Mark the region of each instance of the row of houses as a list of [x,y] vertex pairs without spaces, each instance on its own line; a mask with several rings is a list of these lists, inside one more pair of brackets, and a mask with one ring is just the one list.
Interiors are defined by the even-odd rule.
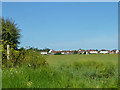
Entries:
[[56,51],[52,49],[48,52],[47,51],[43,51],[39,52],[43,55],[47,54],[52,55],[53,55],[59,52],[60,53],[63,55],[73,54],[77,53],[75,54],[115,54],[119,53],[119,50],[115,49],[110,51],[111,50],[107,50],[103,49],[98,51],[99,50],[92,50],[94,49],[86,50],[82,50],[80,49],[76,51],[77,50],[64,50]]

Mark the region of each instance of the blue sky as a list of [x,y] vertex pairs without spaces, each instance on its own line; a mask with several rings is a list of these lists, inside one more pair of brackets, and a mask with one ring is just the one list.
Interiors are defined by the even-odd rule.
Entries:
[[32,3],[5,3],[5,1],[2,5],[2,15],[5,19],[7,17],[11,17],[15,20],[21,30],[21,34],[22,36],[20,40],[21,44],[18,46],[23,47],[31,46],[39,48],[49,48],[57,50],[64,49],[77,49],[81,48],[86,49],[103,49],[101,48],[107,49],[111,49],[118,48],[118,3],[116,2],[110,2],[112,3],[106,2],[101,3],[85,2],[86,3],[81,2],[77,3],[73,2],[68,3],[68,2],[55,3],[53,2],[45,3],[41,2],[37,3],[30,2]]

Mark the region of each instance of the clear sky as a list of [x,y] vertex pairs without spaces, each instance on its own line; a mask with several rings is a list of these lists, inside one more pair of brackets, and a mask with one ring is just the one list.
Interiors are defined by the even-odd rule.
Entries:
[[2,5],[2,15],[5,19],[7,17],[11,17],[15,20],[21,30],[21,34],[22,36],[20,40],[21,44],[18,46],[23,47],[32,46],[40,49],[43,48],[49,48],[57,50],[64,49],[77,49],[81,48],[86,49],[111,49],[118,48],[118,3],[116,2],[110,2],[112,3],[106,2],[101,3],[85,2],[86,3],[81,2],[77,3],[73,2],[70,3],[66,2],[56,3],[52,2],[46,3],[41,2],[37,3],[32,3],[34,2],[28,3],[5,3],[5,1]]

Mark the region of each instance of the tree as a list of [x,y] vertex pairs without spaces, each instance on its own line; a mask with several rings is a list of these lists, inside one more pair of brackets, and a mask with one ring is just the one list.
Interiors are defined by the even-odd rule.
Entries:
[[54,55],[61,55],[61,52],[58,52]]
[[3,39],[1,39],[2,45],[2,58],[3,60],[8,59],[9,61],[9,49],[11,48],[15,50],[16,48],[17,50],[18,44],[20,44],[19,39],[21,37],[20,34],[20,29],[19,29],[17,24],[15,24],[15,20],[14,22],[12,18],[11,19],[7,18],[8,19],[1,18],[2,28],[2,34],[1,32],[0,34],[1,34],[0,37],[1,38]]
[[16,22],[12,20],[14,19],[10,19],[8,18],[6,19],[2,18],[2,45],[3,43],[5,50],[7,47],[7,45],[10,45],[11,48],[16,49],[17,49],[18,45],[19,43],[20,45],[19,38],[21,37],[20,34],[20,30],[22,29],[19,29],[17,24],[14,23]]
[[75,50],[74,53],[75,54],[79,53]]
[[49,48],[46,48],[42,50],[45,51],[49,52],[51,50]]
[[98,49],[95,50],[98,51]]

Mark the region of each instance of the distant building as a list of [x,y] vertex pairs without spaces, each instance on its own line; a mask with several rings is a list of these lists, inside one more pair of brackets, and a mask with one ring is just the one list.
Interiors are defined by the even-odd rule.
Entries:
[[61,55],[62,54],[68,55],[69,53],[69,51],[61,51]]
[[119,52],[119,50],[116,50],[116,54],[120,53]]
[[60,54],[66,55],[70,54],[74,54],[74,51],[70,50],[64,50],[60,51],[62,53]]
[[96,50],[91,50],[91,49],[87,51],[91,54],[98,54],[98,51]]
[[75,52],[71,50],[70,52],[69,50],[69,54],[73,55],[74,53]]
[[86,50],[86,55],[89,55],[89,50]]
[[46,52],[48,51],[40,51],[40,54],[45,55],[49,54]]
[[116,54],[119,53],[119,50],[115,49],[111,51],[112,54]]
[[85,50],[79,49],[78,52],[78,54],[84,54],[85,52]]
[[107,54],[112,53],[110,52],[112,51],[103,49],[98,52],[101,54]]
[[56,51],[52,49],[49,51],[50,56],[51,55],[52,55],[56,54]]
[[40,51],[41,54],[44,55],[46,54],[53,55],[60,52],[62,55],[67,55],[72,54],[70,55],[77,54],[87,54],[85,55],[94,54],[99,54],[97,53],[102,54],[115,54],[120,53],[119,50],[116,49],[112,50],[113,51],[103,49],[99,51],[97,50],[92,49],[88,50],[84,50],[80,49],[76,51],[77,50],[64,50],[56,51],[52,49],[48,52],[46,51]]

